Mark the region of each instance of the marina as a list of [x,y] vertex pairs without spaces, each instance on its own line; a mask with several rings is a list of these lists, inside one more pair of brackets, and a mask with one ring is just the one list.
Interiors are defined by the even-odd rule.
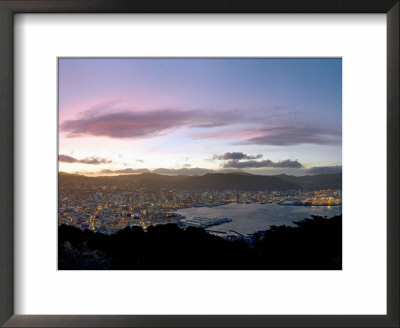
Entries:
[[199,217],[195,217],[188,219],[184,219],[180,221],[180,224],[185,228],[190,226],[194,227],[207,228],[212,226],[216,226],[221,224],[231,222],[232,220],[228,218],[219,218]]

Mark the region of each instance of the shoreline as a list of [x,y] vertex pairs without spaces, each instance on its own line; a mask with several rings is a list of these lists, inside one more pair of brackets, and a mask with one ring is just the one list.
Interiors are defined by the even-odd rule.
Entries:
[[290,204],[286,204],[276,203],[276,204],[284,206],[288,206],[305,207],[329,207],[338,206],[342,205],[342,203],[338,204],[334,204],[326,205],[327,204],[319,205],[302,205]]

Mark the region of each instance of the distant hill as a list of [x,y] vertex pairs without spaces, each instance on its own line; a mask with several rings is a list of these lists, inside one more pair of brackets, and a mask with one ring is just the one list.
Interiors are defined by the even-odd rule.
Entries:
[[196,191],[209,190],[236,190],[257,191],[268,190],[283,191],[296,189],[311,190],[322,189],[326,188],[339,189],[342,187],[342,177],[341,173],[335,174],[312,175],[304,176],[274,175],[276,176],[230,173],[210,173],[200,176],[172,175],[164,175],[153,173],[132,174],[115,176],[88,177],[82,175],[59,172],[59,187],[71,187],[107,185],[126,185],[133,184],[150,187],[159,187],[184,189]]
[[291,182],[300,185],[302,189],[325,189],[329,188],[334,189],[342,189],[342,173],[336,173],[334,174],[307,175],[305,176],[292,176],[283,174],[275,176],[285,181]]
[[190,189],[199,190],[209,189],[218,190],[246,190],[250,191],[271,190],[283,190],[298,189],[299,185],[290,181],[286,181],[274,176],[248,175],[225,173],[209,173],[202,176],[193,176],[179,182],[177,187],[183,188],[185,187]]

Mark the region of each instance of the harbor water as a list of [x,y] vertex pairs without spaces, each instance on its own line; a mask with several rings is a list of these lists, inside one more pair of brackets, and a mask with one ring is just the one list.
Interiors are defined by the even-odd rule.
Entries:
[[293,222],[308,218],[312,215],[325,216],[329,218],[342,213],[342,205],[336,206],[304,206],[282,205],[272,203],[262,204],[258,203],[246,204],[231,203],[231,204],[213,207],[201,207],[180,209],[175,212],[189,219],[196,217],[219,218],[228,218],[233,221],[210,227],[209,230],[228,234],[232,234],[231,230],[238,232],[244,235],[251,234],[260,230],[266,230],[273,225],[294,225]]

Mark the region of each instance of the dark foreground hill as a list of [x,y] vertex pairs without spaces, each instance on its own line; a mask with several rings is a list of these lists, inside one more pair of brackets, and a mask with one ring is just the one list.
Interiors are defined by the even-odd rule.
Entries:
[[59,185],[66,188],[73,187],[107,185],[139,185],[158,188],[176,188],[195,191],[214,190],[259,191],[269,190],[270,191],[278,191],[297,190],[301,189],[308,190],[314,190],[327,188],[336,189],[341,189],[342,183],[342,173],[295,177],[297,176],[279,175],[274,176],[230,173],[210,173],[200,176],[172,175],[165,175],[153,173],[131,174],[115,176],[90,177],[73,174],[59,173]]
[[184,230],[173,224],[160,225],[148,228],[146,232],[140,227],[126,228],[113,235],[106,235],[63,225],[59,227],[58,242],[58,266],[60,270],[74,269],[79,270],[122,269],[157,269],[161,270],[176,269],[191,269],[202,270],[225,269],[240,269],[319,270],[329,269],[340,270],[342,266],[342,216],[335,216],[330,219],[314,216],[310,219],[306,219],[296,222],[294,227],[284,226],[272,226],[261,239],[259,235],[254,235],[255,244],[250,246],[242,240],[231,241],[209,234],[202,229],[190,227]]

